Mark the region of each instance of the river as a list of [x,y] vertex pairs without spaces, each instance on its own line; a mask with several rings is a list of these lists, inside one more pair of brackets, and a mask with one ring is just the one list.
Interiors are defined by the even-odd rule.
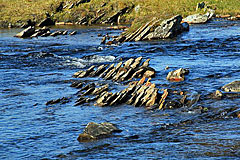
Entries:
[[[240,98],[226,98],[219,100],[206,98],[209,93],[213,92],[229,82],[240,79],[240,22],[218,19],[203,25],[191,25],[189,31],[171,40],[166,40],[135,42],[129,42],[116,46],[110,46],[100,45],[101,39],[98,34],[118,35],[121,31],[109,30],[104,27],[88,27],[66,28],[70,31],[74,29],[78,31],[77,35],[71,36],[44,37],[29,39],[21,39],[13,37],[21,29],[0,29],[0,36],[0,125],[0,159],[139,159],[240,159],[240,120],[235,116],[229,116],[224,110],[234,108],[240,109]],[[157,72],[157,76],[151,80],[159,88],[172,88],[200,94],[200,100],[194,105],[204,107],[209,110],[204,114],[182,108],[158,110],[159,109],[149,110],[143,107],[135,107],[128,105],[122,105],[103,107],[94,106],[92,103],[74,107],[77,89],[70,87],[73,73],[86,68],[93,64],[116,63],[121,59],[136,58],[142,55],[144,59],[151,58],[150,64]],[[81,133],[88,122],[95,122],[100,123],[106,121],[116,124],[123,132],[115,134],[113,136],[95,141],[81,143],[77,141],[77,137]],[[170,69],[187,68],[191,71],[185,81],[176,83],[167,81],[166,77],[169,70],[164,70],[167,65]],[[47,101],[62,97],[71,97],[70,102],[65,104],[45,105]],[[170,125],[191,119],[191,123],[175,127]],[[104,80],[97,78],[88,78],[88,82],[101,82]],[[123,84],[108,82],[117,89],[123,87]],[[211,119],[207,116],[212,114]]]

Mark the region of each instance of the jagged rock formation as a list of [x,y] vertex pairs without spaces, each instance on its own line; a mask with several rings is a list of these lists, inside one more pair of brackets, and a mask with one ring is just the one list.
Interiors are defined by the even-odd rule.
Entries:
[[[156,88],[156,85],[150,82],[153,77],[155,76],[156,72],[153,68],[149,67],[150,58],[141,63],[143,57],[139,57],[135,59],[131,58],[124,62],[120,62],[115,65],[114,64],[108,65],[92,66],[85,70],[81,70],[75,73],[74,73],[73,77],[77,78],[90,77],[99,77],[108,80],[116,81],[121,82],[125,81],[130,82],[126,88],[120,91],[116,92],[109,92],[110,89],[108,84],[97,87],[94,82],[84,86],[84,84],[80,81],[73,82],[71,86],[80,89],[78,93],[78,99],[75,104],[77,106],[85,103],[94,102],[96,106],[110,106],[122,104],[127,104],[132,105],[136,107],[141,106],[152,108],[163,108],[167,97],[169,92],[165,89],[163,93],[161,93],[160,89]],[[142,78],[138,81],[130,81],[136,78]],[[188,71],[180,68],[180,71],[184,71],[184,75]],[[182,76],[183,74],[182,72],[177,75]],[[92,97],[85,97],[90,94]]]
[[96,76],[103,78],[107,80],[117,81],[121,82],[124,81],[131,80],[134,78],[139,78],[143,77],[143,76],[148,78],[150,77],[154,77],[156,72],[153,68],[149,67],[149,63],[150,59],[148,59],[144,62],[141,65],[142,57],[139,57],[135,59],[132,58],[123,63],[124,62],[119,62],[119,63],[115,65],[114,64],[110,65],[107,69],[107,65],[102,65],[96,68],[94,65],[89,68],[86,70],[81,70],[73,74],[75,75],[72,75],[76,78],[81,78],[90,76],[91,77],[98,77]]
[[[53,36],[53,37],[61,35],[67,35],[68,33],[68,31],[67,30],[63,31],[64,30],[59,31],[51,32],[49,28],[45,27],[39,28],[40,29],[35,29],[35,27],[31,26],[27,28],[15,35],[15,37],[22,38],[29,38],[40,37],[40,36],[42,37]],[[73,35],[77,34],[77,31],[73,31],[69,33],[69,35]]]
[[185,31],[188,31],[189,29],[189,25],[186,23],[181,23],[182,19],[182,16],[178,15],[169,19],[162,21],[160,25],[159,24],[160,20],[156,20],[155,18],[152,20],[143,25],[139,28],[133,33],[127,34],[123,34],[114,40],[121,43],[123,42],[136,41],[146,40],[157,39],[161,39],[172,38]]

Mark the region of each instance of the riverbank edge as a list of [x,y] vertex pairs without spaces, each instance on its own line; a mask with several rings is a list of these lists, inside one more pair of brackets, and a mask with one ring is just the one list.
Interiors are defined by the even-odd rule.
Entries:
[[[133,0],[129,1],[129,3],[123,2],[117,2],[116,4],[108,2],[105,0],[100,0],[97,4],[94,0],[90,1],[81,1],[83,4],[77,6],[78,1],[71,3],[65,0],[59,3],[52,4],[47,8],[38,13],[38,15],[33,18],[28,18],[23,15],[18,17],[16,22],[14,18],[7,20],[0,20],[0,28],[20,28],[30,20],[37,24],[45,18],[45,13],[49,14],[50,12],[51,17],[55,23],[55,25],[92,25],[97,24],[108,23],[109,25],[130,24],[129,33],[134,31],[149,20],[149,17],[155,17],[161,20],[174,16],[176,11],[167,11],[166,13],[157,15],[152,15],[152,13],[146,14],[146,6]],[[225,18],[231,20],[240,20],[240,13],[230,10],[228,11],[217,8],[218,4],[213,5],[206,5],[206,8],[213,8],[216,12],[215,18]],[[186,6],[185,11],[181,11],[177,12],[184,17],[191,14],[198,13],[203,13],[204,11],[199,10],[195,9],[196,5],[194,7],[191,3],[192,7]],[[77,16],[75,16],[79,11],[83,11],[80,18],[88,18],[87,23],[80,24],[81,19]],[[117,17],[117,19],[112,22],[109,19],[126,7],[128,7],[124,13],[120,13]],[[154,13],[158,11],[153,10]],[[87,8],[93,8],[90,10]],[[5,16],[10,16],[9,14]],[[208,2],[205,3],[208,4]]]

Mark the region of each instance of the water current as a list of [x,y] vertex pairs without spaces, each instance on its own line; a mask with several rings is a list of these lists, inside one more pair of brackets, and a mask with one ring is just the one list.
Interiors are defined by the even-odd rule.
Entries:
[[[13,37],[20,29],[4,29],[0,30],[0,141],[0,159],[139,159],[240,159],[240,121],[238,117],[227,115],[226,109],[236,108],[240,109],[240,98],[225,98],[221,100],[207,99],[208,94],[220,88],[227,83],[240,79],[240,21],[215,20],[203,25],[191,25],[189,31],[171,40],[166,40],[135,42],[129,42],[116,46],[110,46],[100,45],[101,39],[98,34],[118,35],[121,31],[108,30],[104,27],[89,27],[67,28],[69,30],[78,30],[77,35],[71,36],[43,37],[30,39],[21,39]],[[121,59],[136,58],[142,55],[144,59],[151,58],[150,66],[157,70],[157,76],[151,80],[159,88],[171,88],[200,94],[200,100],[194,105],[192,110],[179,108],[178,109],[150,110],[143,107],[134,107],[126,104],[106,107],[95,107],[92,103],[74,107],[77,89],[70,87],[73,73],[81,69],[87,68],[93,64],[97,65],[107,63],[117,62]],[[124,131],[113,136],[95,141],[81,143],[77,141],[78,134],[82,132],[88,122],[110,122],[115,124]],[[166,65],[172,70],[180,68],[188,68],[190,72],[185,81],[176,83],[167,81],[166,77],[169,70],[165,70]],[[71,97],[70,103],[45,106],[46,101],[62,97]],[[208,108],[206,116],[194,110],[194,106],[202,106]],[[117,90],[124,87],[123,84],[109,81],[110,85]],[[177,124],[188,119],[192,122],[175,127],[167,124]],[[99,78],[85,78],[89,82],[104,82]]]

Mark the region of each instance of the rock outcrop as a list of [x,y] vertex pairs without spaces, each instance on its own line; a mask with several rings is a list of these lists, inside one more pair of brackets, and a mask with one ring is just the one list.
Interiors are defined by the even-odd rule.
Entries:
[[189,25],[186,23],[181,23],[182,19],[182,16],[178,15],[163,21],[159,24],[160,21],[155,19],[155,18],[152,20],[143,25],[139,28],[133,33],[127,34],[123,34],[114,40],[121,43],[123,42],[136,41],[148,40],[157,39],[163,39],[172,38],[180,34],[185,31],[188,31],[189,29]]
[[92,140],[94,140],[107,137],[111,135],[112,133],[117,132],[121,132],[121,130],[117,128],[114,124],[106,122],[98,124],[98,123],[91,122],[89,123],[88,123],[83,132],[83,133],[78,136],[77,140],[80,142],[84,142]]
[[54,21],[49,17],[46,18],[39,23],[38,26],[41,27],[48,26],[55,25],[55,21]]
[[105,21],[103,22],[104,24],[111,23],[117,23],[119,16],[120,16],[126,13],[129,8],[130,7],[126,7],[120,10],[116,13],[110,17]]
[[176,16],[171,18],[163,21],[154,31],[149,34],[147,34],[149,35],[145,38],[150,40],[153,39],[161,39],[172,38],[183,32],[183,28],[181,24],[182,18],[182,16],[178,15]]

